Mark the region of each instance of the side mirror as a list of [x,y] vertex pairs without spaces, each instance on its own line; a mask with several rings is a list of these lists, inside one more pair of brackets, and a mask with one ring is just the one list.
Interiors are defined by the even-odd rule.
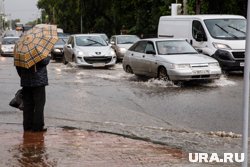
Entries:
[[148,50],[147,52],[146,50],[146,54],[150,54],[155,55],[156,53],[156,52],[152,50]]
[[203,53],[202,49],[196,49],[198,53]]
[[200,33],[200,32],[196,34],[196,39],[195,37],[196,41],[200,42],[205,41],[207,40],[203,33]]
[[72,49],[72,45],[70,44],[69,43],[66,47],[70,49]]
[[110,44],[114,45],[116,43],[114,41],[110,41]]

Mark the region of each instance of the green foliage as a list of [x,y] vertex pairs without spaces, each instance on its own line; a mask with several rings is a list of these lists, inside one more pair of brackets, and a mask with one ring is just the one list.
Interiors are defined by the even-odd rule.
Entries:
[[[43,14],[42,21],[44,22],[56,24],[66,32],[71,33],[81,33],[81,29],[83,33],[98,32],[105,33],[109,36],[115,34],[120,34],[122,29],[125,32],[132,34],[156,34],[158,25],[159,17],[163,15],[170,15],[171,11],[169,7],[171,4],[176,2],[176,0],[108,0],[110,1],[104,0],[38,0],[37,7],[43,10]],[[247,0],[188,0],[187,8],[188,14],[195,14],[198,8],[201,14],[235,14],[246,15]],[[178,4],[182,2],[182,0],[178,0]],[[200,6],[197,6],[197,2],[200,2]]]

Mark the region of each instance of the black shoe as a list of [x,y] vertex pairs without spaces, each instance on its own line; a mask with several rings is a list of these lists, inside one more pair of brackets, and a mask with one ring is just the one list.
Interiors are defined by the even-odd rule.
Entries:
[[39,129],[33,129],[33,132],[46,132],[47,130],[47,128],[43,128]]

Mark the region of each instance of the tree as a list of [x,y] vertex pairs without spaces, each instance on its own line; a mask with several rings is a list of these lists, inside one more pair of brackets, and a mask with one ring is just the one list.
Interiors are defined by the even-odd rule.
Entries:
[[[81,31],[84,33],[94,32],[105,33],[109,36],[115,34],[120,34],[121,29],[125,29],[127,33],[136,34],[156,34],[158,25],[159,17],[163,15],[170,15],[171,12],[169,8],[170,4],[176,2],[176,0],[129,0],[109,0],[111,1],[103,0],[39,0],[37,5],[39,9],[42,9],[44,18],[42,20],[51,23],[56,24],[66,32],[71,33],[80,33]],[[188,14],[237,14],[246,16],[247,0],[187,0],[187,10]]]

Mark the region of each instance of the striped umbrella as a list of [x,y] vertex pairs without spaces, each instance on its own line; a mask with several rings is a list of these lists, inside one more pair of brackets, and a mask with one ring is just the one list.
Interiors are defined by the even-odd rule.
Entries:
[[23,35],[21,37],[17,42],[14,49],[14,65],[17,66],[25,68],[29,68],[48,56],[53,47],[57,41],[58,40],[57,33],[57,29],[56,25],[40,24],[38,24],[28,31]]

